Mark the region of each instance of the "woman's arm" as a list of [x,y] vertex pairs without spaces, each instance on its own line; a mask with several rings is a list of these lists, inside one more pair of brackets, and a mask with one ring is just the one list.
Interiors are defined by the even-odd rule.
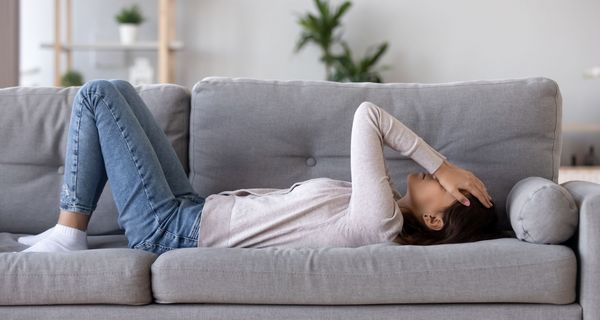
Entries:
[[469,205],[468,200],[458,189],[466,190],[472,194],[488,208],[492,206],[491,197],[482,181],[471,172],[456,166],[449,162],[446,157],[429,145],[418,135],[396,118],[375,104],[365,101],[355,111],[352,127],[351,144],[351,162],[352,194],[350,202],[350,209],[348,221],[356,225],[361,225],[392,230],[384,224],[402,223],[401,214],[394,197],[395,190],[386,165],[383,153],[383,143],[404,155],[408,156],[437,178],[440,184],[454,197],[460,201],[466,200],[465,205]]
[[442,164],[446,158],[429,145],[419,136],[397,119],[375,104],[365,101],[357,109],[354,114],[351,137],[351,162],[352,194],[350,202],[349,222],[364,225],[370,222],[375,223],[374,227],[400,220],[395,216],[401,214],[394,198],[393,185],[386,166],[383,151],[383,143],[404,155],[408,156],[418,163],[430,173],[434,173]]

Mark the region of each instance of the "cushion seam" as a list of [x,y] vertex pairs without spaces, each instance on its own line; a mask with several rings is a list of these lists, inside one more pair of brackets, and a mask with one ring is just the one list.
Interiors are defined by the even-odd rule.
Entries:
[[301,86],[318,86],[329,85],[332,87],[347,88],[352,89],[361,88],[390,90],[405,89],[411,90],[422,89],[457,87],[461,87],[470,86],[474,87],[478,86],[495,85],[505,85],[525,82],[530,79],[545,79],[552,80],[544,77],[530,77],[518,79],[508,79],[505,81],[483,82],[471,81],[466,81],[462,83],[450,84],[452,83],[437,83],[433,84],[421,83],[401,83],[404,84],[416,84],[421,85],[425,84],[427,86],[409,87],[388,86],[382,87],[367,84],[366,86],[351,85],[340,83],[330,83],[326,81],[315,83],[314,80],[298,80],[298,82],[292,83],[287,83],[286,80],[278,79],[262,82],[247,81],[250,80],[257,80],[255,79],[239,79],[228,77],[225,79],[209,80],[202,80],[198,82],[199,86],[217,85],[239,85],[240,83],[252,85],[264,85],[271,86],[275,85],[280,86],[292,86],[296,87]]
[[54,273],[50,273],[46,274],[40,273],[29,273],[25,272],[23,273],[0,273],[0,279],[4,276],[61,276],[72,276],[77,278],[82,277],[102,275],[121,275],[129,277],[145,277],[147,274],[142,274],[120,273],[108,272],[96,273],[76,274]]
[[559,90],[556,82],[554,82],[555,84],[555,95],[554,99],[555,105],[555,121],[554,136],[552,152],[552,180],[554,181],[556,177],[555,176],[555,149],[557,142],[558,120],[559,122],[558,111],[558,104],[557,99]]
[[547,188],[552,191],[556,191],[562,195],[564,199],[568,202],[569,206],[568,210],[573,210],[573,202],[568,196],[565,192],[563,187],[557,184],[546,184],[531,194],[520,208],[519,214],[517,217],[519,222],[521,221],[520,225],[524,235],[524,238],[528,239],[531,241],[539,241],[534,239],[528,231],[525,221],[526,221],[523,215],[525,209],[533,199],[539,191],[541,191]]
[[395,276],[410,273],[421,273],[438,272],[442,271],[446,272],[463,271],[467,271],[487,269],[509,268],[535,266],[542,265],[540,266],[545,266],[549,263],[558,263],[571,262],[572,258],[565,259],[550,261],[546,261],[539,263],[500,266],[456,269],[442,269],[419,271],[407,271],[396,273],[374,273],[370,274],[348,273],[337,272],[333,273],[316,273],[294,272],[264,271],[229,270],[217,269],[211,270],[194,268],[192,267],[155,267],[163,271],[173,271],[194,270],[200,272],[216,272],[229,273],[233,272],[240,273],[263,273],[286,274],[316,275],[331,275],[335,276],[340,275],[365,276]]
[[529,240],[534,241],[528,231],[525,225],[523,214],[524,211],[526,206],[531,202],[538,192],[548,187],[549,187],[549,185],[545,185],[540,188],[536,190],[530,195],[521,207],[519,211],[519,214],[517,215],[518,221],[521,221],[520,226],[522,231],[524,235],[524,238]]

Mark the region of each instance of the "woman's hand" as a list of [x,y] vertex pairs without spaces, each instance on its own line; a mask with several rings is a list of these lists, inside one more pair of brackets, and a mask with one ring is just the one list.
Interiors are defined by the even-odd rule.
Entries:
[[433,175],[447,192],[448,192],[455,198],[466,206],[470,205],[469,200],[459,190],[466,190],[477,198],[483,204],[488,208],[489,208],[493,205],[491,201],[492,199],[482,181],[469,171],[456,166],[445,159],[441,166],[433,173]]

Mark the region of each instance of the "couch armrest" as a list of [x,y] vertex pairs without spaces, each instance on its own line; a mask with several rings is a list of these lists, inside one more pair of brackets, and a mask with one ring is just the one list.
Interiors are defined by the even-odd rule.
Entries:
[[583,319],[600,319],[600,207],[600,184],[584,181],[569,181],[562,184],[572,195],[576,202],[579,209],[579,222],[577,246],[576,250],[578,258],[579,268],[579,302],[583,309]]

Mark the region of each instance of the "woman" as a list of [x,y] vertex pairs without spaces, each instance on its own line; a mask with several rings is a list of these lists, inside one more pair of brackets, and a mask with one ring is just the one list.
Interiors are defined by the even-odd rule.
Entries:
[[[130,246],[159,254],[176,248],[206,246],[245,247],[289,246],[299,247],[356,246],[388,241],[404,244],[431,244],[475,241],[495,236],[496,216],[491,198],[482,182],[470,172],[454,165],[398,120],[379,107],[369,102],[363,102],[354,113],[351,141],[351,182],[326,178],[317,178],[295,183],[288,189],[255,188],[226,191],[203,198],[195,192],[165,134],[159,127],[142,99],[128,82],[119,80],[93,80],[82,86],[74,99],[67,142],[64,181],[60,197],[60,212],[57,225],[38,235],[18,238],[20,242],[31,246],[23,252],[87,250],[86,229],[101,193],[108,179],[119,214],[118,222],[124,230]],[[409,174],[407,182],[407,192],[403,197],[396,191],[390,179],[383,155],[383,144],[412,158],[429,172]]]

